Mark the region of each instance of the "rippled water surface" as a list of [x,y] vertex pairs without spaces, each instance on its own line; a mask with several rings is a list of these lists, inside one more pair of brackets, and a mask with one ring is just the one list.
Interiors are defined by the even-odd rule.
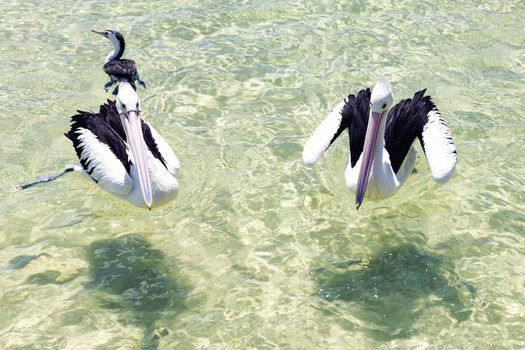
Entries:
[[[478,348],[525,348],[525,160],[524,153],[525,7],[523,1],[199,1],[6,1],[0,3],[0,343],[4,349],[217,349]],[[452,129],[459,157],[456,175],[443,187],[433,183],[424,157],[420,154],[416,170],[395,197],[379,202],[366,201],[356,213],[353,196],[345,189],[343,171],[348,154],[346,136],[337,142],[314,169],[305,169],[300,158],[303,143],[326,114],[348,94],[373,84],[380,74],[390,78],[397,99],[410,97],[417,89],[427,88]],[[110,196],[76,173],[49,184],[22,191],[15,186],[42,174],[53,174],[77,157],[64,134],[76,109],[94,110],[110,96],[101,89],[107,79],[100,67],[111,46],[90,29],[118,28],[127,40],[127,56],[135,60],[149,89],[139,89],[145,118],[163,134],[181,160],[180,193],[176,201],[149,213]]]

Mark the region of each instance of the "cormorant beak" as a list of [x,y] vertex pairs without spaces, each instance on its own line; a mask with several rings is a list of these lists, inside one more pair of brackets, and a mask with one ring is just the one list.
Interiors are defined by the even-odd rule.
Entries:
[[142,124],[139,111],[135,111],[131,110],[122,114],[123,126],[126,132],[128,139],[127,141],[130,146],[134,162],[137,168],[139,184],[141,189],[141,191],[146,207],[151,211],[153,198],[152,197],[152,186],[147,163],[146,149],[147,147],[145,143],[142,131]]
[[363,201],[369,178],[370,172],[373,162],[380,124],[385,112],[376,112],[370,111],[370,113],[361,159],[361,166],[359,174],[356,195],[356,210],[358,210]]
[[107,33],[94,30],[91,30],[91,32],[102,35],[103,36],[107,38],[106,34]]

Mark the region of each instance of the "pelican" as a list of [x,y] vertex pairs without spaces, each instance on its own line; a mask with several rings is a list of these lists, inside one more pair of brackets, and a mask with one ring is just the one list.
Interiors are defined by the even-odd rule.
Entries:
[[381,76],[371,92],[368,88],[360,91],[355,95],[350,95],[335,107],[321,123],[306,142],[302,154],[305,165],[314,166],[330,146],[344,130],[348,130],[350,142],[350,153],[344,174],[348,189],[356,195],[356,210],[360,207],[364,198],[375,199],[387,198],[393,196],[408,177],[415,165],[417,153],[413,146],[414,140],[418,138],[424,151],[433,179],[438,183],[445,183],[454,173],[457,156],[451,133],[443,118],[429,96],[425,96],[426,89],[416,92],[412,99],[406,99],[393,106],[392,90],[387,79]]
[[[136,81],[146,89],[146,85],[140,78],[134,61],[129,59],[121,59],[125,49],[125,42],[122,34],[117,31],[111,30],[106,30],[102,32],[94,30],[91,31],[94,33],[99,34],[110,40],[114,48],[107,56],[103,68],[106,74],[110,75],[110,81],[103,86],[107,90],[114,84],[123,79],[127,80],[135,90],[136,88],[134,81]],[[118,92],[118,85],[113,92],[115,96]]]
[[20,186],[24,189],[39,183],[51,181],[69,172],[77,172],[91,179],[102,189],[139,207],[151,210],[154,205],[159,206],[168,202],[176,197],[179,187],[176,177],[180,169],[180,163],[174,152],[154,128],[142,119],[138,95],[128,81],[120,81],[116,103],[109,100],[100,107],[99,114],[81,111],[71,117],[71,130],[64,135],[72,142],[80,162],[77,164],[67,165],[63,171],[57,175],[48,177],[39,177],[33,182]]

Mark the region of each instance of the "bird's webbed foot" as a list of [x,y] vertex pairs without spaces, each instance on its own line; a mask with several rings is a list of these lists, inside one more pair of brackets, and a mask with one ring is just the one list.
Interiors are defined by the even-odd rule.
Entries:
[[141,80],[138,73],[137,73],[133,75],[132,78],[133,81],[137,81],[139,84],[145,88],[146,88],[146,86],[145,82]]
[[116,81],[111,80],[105,84],[104,87],[105,91],[108,92],[109,88],[116,83],[114,82]]

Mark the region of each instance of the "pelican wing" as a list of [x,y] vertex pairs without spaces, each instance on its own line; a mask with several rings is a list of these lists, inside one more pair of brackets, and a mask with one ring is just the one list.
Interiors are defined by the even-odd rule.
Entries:
[[314,166],[330,146],[334,142],[344,129],[349,128],[351,165],[354,166],[358,159],[362,151],[368,118],[369,109],[370,93],[369,89],[360,90],[357,95],[350,95],[342,102],[337,105],[333,110],[321,123],[307,141],[303,150],[303,161],[308,166]]
[[312,166],[316,164],[325,152],[335,140],[347,126],[345,122],[345,118],[343,116],[343,109],[347,102],[346,98],[345,100],[337,105],[328,115],[315,130],[305,144],[302,155],[305,165]]
[[424,151],[434,180],[439,183],[445,183],[453,174],[457,159],[457,154],[455,146],[453,142],[451,133],[448,127],[437,108],[433,108],[427,115],[427,121],[419,138]]
[[389,154],[393,170],[397,173],[416,137],[419,139],[427,159],[433,179],[439,183],[445,182],[452,176],[456,164],[457,156],[451,133],[448,127],[437,108],[432,101],[430,96],[425,96],[425,90],[417,91],[413,99],[403,100],[390,110],[385,133],[385,147]]
[[154,128],[150,124],[143,120],[142,121],[143,133],[146,144],[154,156],[162,162],[170,174],[176,177],[180,169],[180,163],[173,150]]
[[70,131],[64,135],[72,141],[78,157],[82,166],[88,175],[103,189],[111,193],[121,195],[128,193],[132,188],[132,180],[129,175],[130,171],[131,163],[128,156],[126,144],[115,128],[119,125],[113,119],[118,118],[114,103],[110,104],[101,105],[101,114],[96,114],[88,112],[78,111],[78,114],[71,117],[72,125]]

